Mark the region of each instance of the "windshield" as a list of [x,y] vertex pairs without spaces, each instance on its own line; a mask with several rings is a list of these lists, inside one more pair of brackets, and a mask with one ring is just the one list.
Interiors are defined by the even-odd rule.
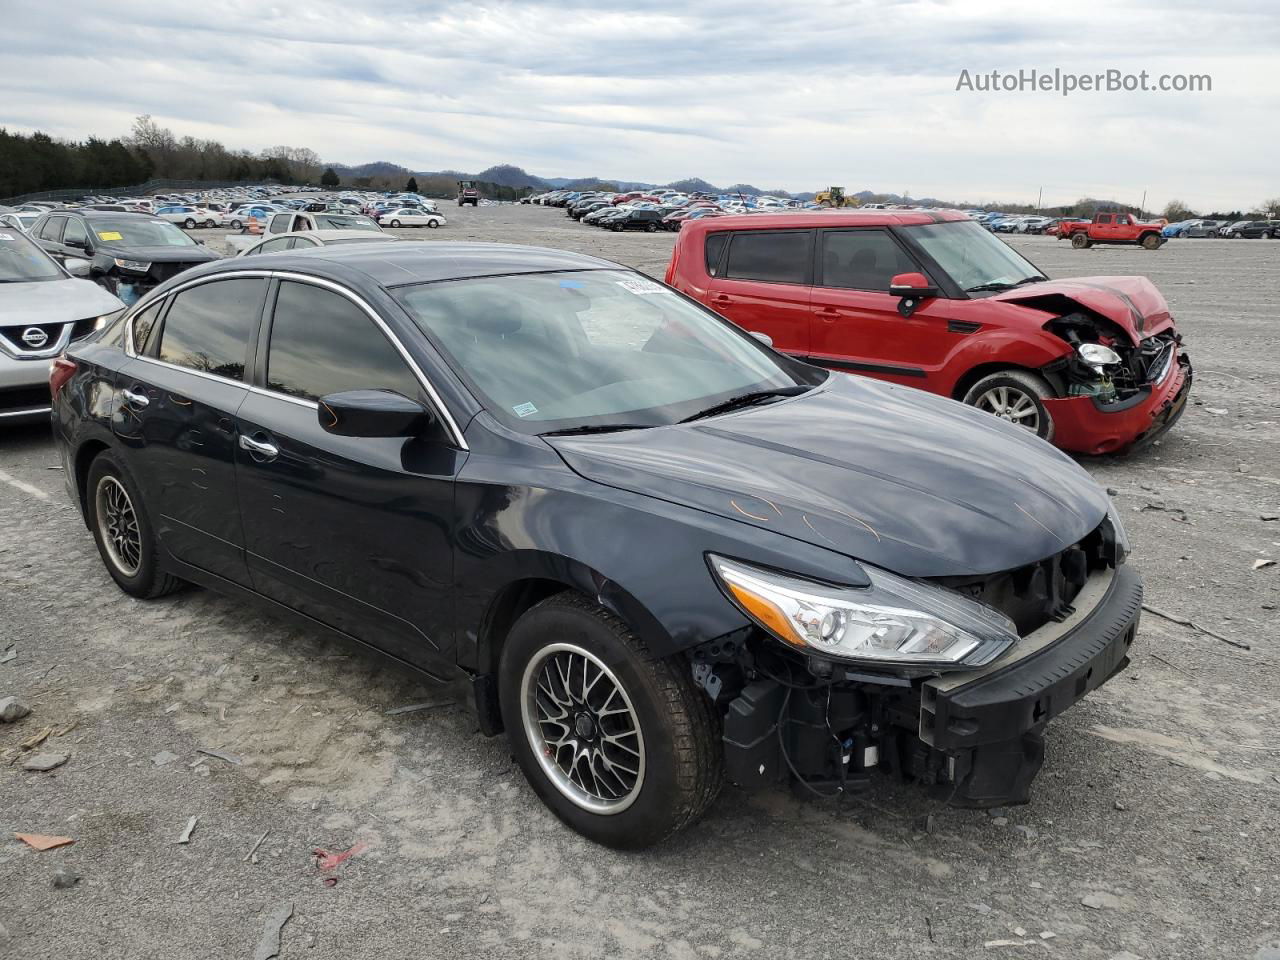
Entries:
[[379,227],[372,219],[362,216],[356,216],[344,214],[316,214],[315,218],[318,229],[343,229],[379,231]]
[[630,271],[598,270],[495,277],[424,284],[398,290],[399,299],[425,334],[452,359],[454,366],[491,413],[510,426],[531,434],[587,426],[672,424],[736,395],[795,386],[803,382],[800,371],[734,328],[661,285]]
[[166,221],[139,218],[113,219],[96,217],[89,222],[99,242],[131,247],[158,246],[193,246],[196,242],[176,226]]
[[12,228],[6,229],[0,223],[0,284],[65,279],[65,275],[48,255],[23,234]]
[[903,228],[903,233],[914,241],[964,290],[1005,288],[1013,286],[1029,278],[1041,278],[1042,274],[1036,267],[1005,243],[987,231],[977,222],[969,220],[910,226]]

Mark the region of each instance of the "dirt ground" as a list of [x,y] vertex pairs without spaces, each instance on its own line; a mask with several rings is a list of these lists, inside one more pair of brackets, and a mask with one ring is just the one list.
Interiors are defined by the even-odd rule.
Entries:
[[[1075,959],[1280,958],[1280,742],[1277,738],[1280,566],[1253,567],[1280,552],[1280,241],[1177,240],[1155,253],[1131,249],[1074,250],[1045,237],[1011,240],[1050,276],[1147,274],[1168,296],[1197,370],[1192,404],[1180,425],[1157,446],[1130,458],[1085,463],[1116,495],[1152,605],[1252,648],[1245,650],[1147,613],[1129,670],[1050,725],[1047,758],[1029,806],[993,814],[937,808],[919,791],[885,782],[836,806],[781,791],[750,797],[729,787],[700,824],[659,849],[628,855],[593,846],[562,827],[527,789],[502,739],[486,740],[460,706],[388,713],[438,696],[402,669],[280,623],[246,605],[198,589],[144,604],[113,587],[65,490],[48,430],[34,427],[0,434],[0,696],[21,695],[35,710],[0,730],[0,956],[19,958],[252,958],[276,910],[293,911],[281,934],[281,958],[561,957],[777,958],[1052,956]],[[662,276],[672,235],[608,234],[567,220],[559,210],[516,206],[456,210],[443,230],[401,231],[423,241],[477,239],[538,244],[596,253]],[[20,744],[49,730],[41,749],[71,755],[52,773],[24,772]],[[12,837],[14,832],[70,836],[75,844],[39,853]],[[316,867],[313,851],[357,851],[329,873]],[[176,843],[192,816],[198,819],[188,843]]]

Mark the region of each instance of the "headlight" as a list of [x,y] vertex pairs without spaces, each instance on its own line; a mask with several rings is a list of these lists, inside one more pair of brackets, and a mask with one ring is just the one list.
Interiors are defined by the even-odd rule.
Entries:
[[105,314],[98,317],[93,321],[93,331],[101,330],[114,320],[119,317],[123,311],[116,311],[111,313]]
[[1120,356],[1112,349],[1101,344],[1093,343],[1084,343],[1077,346],[1077,351],[1082,361],[1091,366],[1099,368],[1105,365],[1114,364],[1121,362]]
[[146,273],[151,266],[150,262],[141,261],[118,258],[114,258],[114,264],[119,268],[141,273]]
[[759,568],[713,555],[709,559],[712,569],[729,596],[757,624],[792,647],[835,658],[889,667],[917,667],[940,670],[980,666],[990,662],[1019,639],[1014,622],[995,609],[959,594],[863,565],[872,583],[865,587],[838,587]]

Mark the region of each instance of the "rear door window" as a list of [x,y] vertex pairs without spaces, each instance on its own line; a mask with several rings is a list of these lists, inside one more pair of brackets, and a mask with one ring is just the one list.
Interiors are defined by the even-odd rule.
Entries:
[[62,234],[63,228],[67,218],[65,217],[49,217],[39,231],[37,236],[41,239],[53,242],[59,242]]
[[809,282],[811,231],[745,231],[732,234],[725,272],[727,278],[769,282],[803,284]]
[[819,260],[820,277],[818,281],[820,286],[883,292],[888,293],[893,276],[903,273],[915,272],[920,269],[884,229],[857,230],[824,232]]
[[245,380],[246,358],[250,341],[255,335],[267,286],[266,278],[237,278],[209,282],[180,292],[174,298],[161,331],[158,358],[172,364],[238,381]]
[[285,233],[289,231],[293,214],[281,214],[272,218],[271,224],[269,232],[276,233]]
[[148,341],[157,320],[162,312],[164,301],[160,300],[135,315],[132,322],[132,347],[135,353],[145,355]]

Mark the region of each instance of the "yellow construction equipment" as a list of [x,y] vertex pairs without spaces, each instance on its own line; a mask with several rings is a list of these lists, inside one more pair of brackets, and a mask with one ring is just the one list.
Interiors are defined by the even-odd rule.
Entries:
[[856,207],[860,205],[860,200],[854,196],[847,196],[843,187],[830,186],[827,190],[818,192],[815,196],[815,202],[822,207]]

